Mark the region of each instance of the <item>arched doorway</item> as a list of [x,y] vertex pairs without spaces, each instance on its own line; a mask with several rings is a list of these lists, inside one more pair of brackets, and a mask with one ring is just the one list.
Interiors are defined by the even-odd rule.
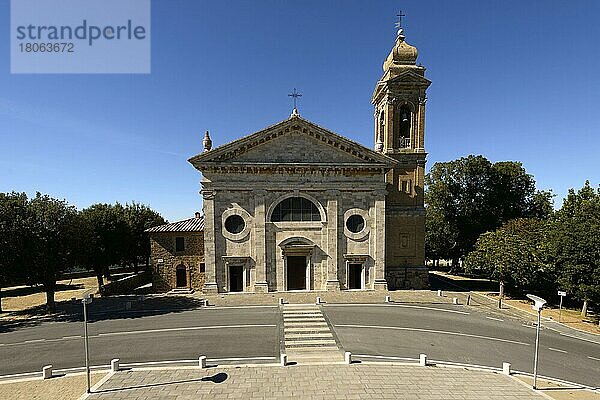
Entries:
[[310,240],[299,237],[294,237],[285,240],[280,244],[284,261],[283,273],[284,275],[284,290],[311,290],[311,256],[315,246]]
[[176,267],[176,287],[179,288],[183,288],[188,286],[187,283],[187,273],[185,265],[181,264]]

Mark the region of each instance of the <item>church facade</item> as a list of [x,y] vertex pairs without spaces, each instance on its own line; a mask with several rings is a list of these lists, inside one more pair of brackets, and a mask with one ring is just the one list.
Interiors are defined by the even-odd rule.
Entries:
[[[406,43],[400,30],[394,47],[384,64],[384,74],[377,83],[372,99],[374,107],[374,150],[370,149],[301,117],[295,109],[288,119],[230,143],[212,149],[208,132],[204,142],[206,150],[188,160],[202,174],[201,189],[203,204],[201,266],[181,264],[188,269],[202,268],[202,291],[206,293],[287,291],[294,290],[347,290],[421,288],[429,286],[424,257],[424,215],[423,192],[425,159],[424,136],[426,91],[430,83],[424,76],[425,68],[416,64],[417,50]],[[165,268],[155,263],[153,255],[153,269],[165,288]],[[174,231],[168,225],[156,231]]]

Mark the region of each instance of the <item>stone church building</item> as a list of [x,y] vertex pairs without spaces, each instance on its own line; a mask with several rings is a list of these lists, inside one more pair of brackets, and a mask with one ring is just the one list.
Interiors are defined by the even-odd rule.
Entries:
[[203,216],[150,229],[154,283],[161,291],[179,287],[201,289],[204,293],[309,290],[341,290],[423,288],[429,286],[424,257],[424,177],[426,154],[424,147],[426,91],[431,82],[425,78],[425,67],[416,64],[417,49],[407,43],[401,29],[393,48],[383,65],[383,75],[377,83],[371,100],[374,106],[374,151],[364,146],[301,117],[295,109],[289,118],[257,132],[213,149],[207,132],[204,152],[188,160],[202,175]]

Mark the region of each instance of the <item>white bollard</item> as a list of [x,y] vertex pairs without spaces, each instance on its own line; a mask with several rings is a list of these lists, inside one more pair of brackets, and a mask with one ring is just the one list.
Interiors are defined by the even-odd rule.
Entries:
[[321,304],[321,298],[319,297],[316,298],[316,303],[317,305]]
[[503,374],[508,375],[512,374],[511,373],[511,364],[507,362],[503,362],[503,368],[502,366]]
[[111,371],[114,372],[118,372],[119,370],[120,362],[121,361],[117,358],[111,360]]
[[283,298],[279,298],[279,305],[284,305],[284,299]]
[[347,364],[351,364],[352,362],[352,353],[347,351],[346,350],[344,357],[346,365]]
[[287,355],[285,354],[281,354],[280,357],[280,365],[282,366],[286,366],[287,364]]
[[438,290],[437,293],[438,297],[442,297],[443,293],[442,295],[442,290]]
[[210,300],[206,299],[204,301],[204,306],[209,306],[209,301]]
[[420,357],[419,362],[420,366],[427,366],[427,355],[423,354],[420,354]]
[[43,379],[48,379],[52,378],[52,371],[53,367],[52,365],[48,365],[43,367],[42,374]]
[[391,302],[391,297],[389,296],[385,296],[385,302],[387,303]]
[[458,305],[459,303],[458,298],[453,298],[453,303],[454,305]]
[[198,360],[198,366],[203,369],[206,368],[206,356],[202,355],[204,356],[200,356]]

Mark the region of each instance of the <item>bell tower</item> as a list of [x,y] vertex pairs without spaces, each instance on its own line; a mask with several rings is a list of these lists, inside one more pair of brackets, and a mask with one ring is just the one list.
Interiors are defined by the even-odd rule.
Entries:
[[424,177],[426,154],[424,146],[426,91],[431,83],[425,76],[425,67],[416,63],[418,53],[417,49],[406,42],[403,29],[399,26],[394,46],[383,64],[383,76],[377,83],[371,100],[374,107],[374,129],[375,150],[395,159],[399,164],[386,174],[387,189],[386,202],[386,277],[389,289],[406,288],[423,288],[428,286],[428,273],[425,263]]

